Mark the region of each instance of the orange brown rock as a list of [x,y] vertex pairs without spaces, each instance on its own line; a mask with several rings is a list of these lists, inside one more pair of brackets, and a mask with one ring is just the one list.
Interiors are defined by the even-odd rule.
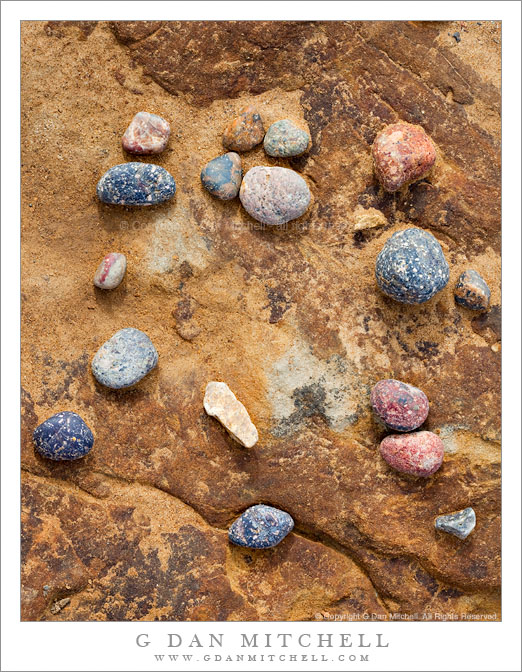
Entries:
[[435,163],[436,151],[433,143],[422,127],[401,122],[386,127],[378,133],[373,143],[372,152],[377,175],[384,188],[388,192],[395,192],[403,186],[419,180],[427,174]]
[[261,117],[257,110],[250,105],[243,108],[237,117],[232,120],[225,129],[223,137],[223,144],[227,149],[235,151],[249,151],[263,140],[265,131]]

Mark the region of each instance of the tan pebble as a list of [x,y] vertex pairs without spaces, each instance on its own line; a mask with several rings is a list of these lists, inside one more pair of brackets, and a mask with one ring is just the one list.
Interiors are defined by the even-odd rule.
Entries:
[[204,407],[206,412],[211,416],[216,418],[225,428],[233,438],[245,447],[249,448],[254,446],[258,440],[258,433],[245,407],[236,397],[225,382],[212,381],[207,384],[204,399]]

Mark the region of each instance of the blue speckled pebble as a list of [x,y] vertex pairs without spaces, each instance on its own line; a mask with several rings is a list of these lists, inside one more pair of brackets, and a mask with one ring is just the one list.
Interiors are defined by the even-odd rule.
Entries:
[[285,119],[274,123],[269,128],[264,139],[264,147],[265,151],[269,156],[286,158],[298,156],[304,153],[308,148],[310,141],[310,137],[308,133],[298,127],[289,119]]
[[56,414],[47,419],[34,430],[33,437],[37,452],[45,458],[57,461],[66,461],[75,460],[83,457],[93,448],[94,438],[90,429],[80,416],[73,412],[64,411]]
[[238,194],[241,184],[242,173],[241,168],[241,158],[236,152],[230,152],[214,159],[207,163],[201,172],[201,180],[204,187],[214,196],[223,200],[229,200],[235,198]]
[[456,536],[461,539],[466,539],[476,526],[476,515],[474,510],[471,506],[454,513],[440,516],[436,518],[435,527],[438,530],[443,531]]
[[95,355],[92,362],[92,371],[97,381],[106,386],[115,389],[125,388],[133,385],[138,382],[154,368],[158,361],[158,353],[148,336],[143,332],[134,328],[124,328],[116,333],[102,345]]
[[273,507],[265,505],[255,505],[246,510],[229,528],[229,540],[234,544],[249,548],[260,549],[269,548],[277,545],[294,528],[294,521],[288,513]]
[[399,302],[409,304],[419,304],[427,301],[444,288],[449,279],[449,267],[439,243],[431,233],[417,228],[412,228],[394,233],[387,241],[377,258],[375,272],[378,285],[385,294]]
[[108,204],[132,206],[148,206],[164,202],[172,198],[176,190],[176,185],[173,177],[165,169],[158,165],[139,162],[130,162],[114,166],[105,173],[99,181],[97,187],[98,198],[103,202]]

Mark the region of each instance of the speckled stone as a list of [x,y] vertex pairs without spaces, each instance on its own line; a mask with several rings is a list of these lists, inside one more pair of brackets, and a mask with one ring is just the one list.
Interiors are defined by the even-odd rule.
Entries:
[[269,156],[285,158],[298,156],[304,153],[310,145],[311,139],[308,133],[297,126],[289,119],[274,122],[268,129],[264,139],[264,150]]
[[455,287],[454,293],[455,299],[457,303],[473,310],[488,310],[491,293],[487,284],[477,271],[471,269],[465,271],[461,274]]
[[122,146],[127,152],[140,155],[157,154],[161,152],[166,148],[170,134],[170,125],[166,120],[157,115],[142,111],[137,113],[131,122],[122,138]]
[[216,418],[225,428],[233,438],[245,447],[250,448],[254,446],[258,440],[258,432],[243,404],[237,398],[225,382],[212,381],[207,384],[204,397],[204,407],[206,412],[211,416]]
[[464,509],[457,512],[437,517],[435,523],[435,528],[458,537],[460,539],[466,539],[476,526],[476,515],[474,510],[471,506]]
[[105,173],[99,181],[97,187],[97,195],[102,202],[115,205],[136,206],[148,206],[158,204],[170,199],[175,195],[176,187],[174,179],[165,169],[158,165],[139,162],[130,162],[114,166]]
[[234,152],[230,152],[214,159],[207,163],[201,172],[201,180],[204,187],[214,196],[223,200],[229,200],[234,198],[238,195],[241,183],[242,173],[240,156]]
[[34,430],[33,437],[37,452],[45,458],[56,461],[72,461],[83,457],[89,453],[93,446],[94,438],[91,430],[79,415],[73,412],[65,411],[56,414],[47,419]]
[[286,168],[278,167],[256,166],[248,171],[242,181],[240,192],[240,199],[245,210],[256,220],[268,225],[281,225],[299,217],[306,211],[310,203],[311,195],[305,180],[296,172]]
[[288,513],[273,507],[264,505],[255,505],[246,510],[229,528],[229,540],[236,545],[256,549],[264,549],[274,547],[282,541],[294,527],[294,521]]
[[92,372],[98,382],[110,388],[115,389],[127,388],[137,383],[157,365],[158,359],[158,353],[148,336],[143,332],[134,328],[124,328],[117,332],[99,348],[92,361]]
[[429,402],[427,396],[418,388],[406,383],[392,379],[386,379],[378,382],[373,388],[371,394],[371,404],[375,413],[386,426],[396,431],[405,432],[417,429],[427,418],[429,411]]
[[241,109],[239,115],[228,124],[224,132],[223,139],[223,144],[225,148],[235,151],[248,151],[260,143],[263,139],[265,133],[263,123],[260,114],[253,106],[249,105]]
[[111,252],[105,256],[96,271],[93,282],[96,287],[103,289],[113,289],[119,286],[122,281],[126,271],[126,258],[124,254],[115,252]]
[[373,143],[372,152],[377,175],[385,190],[389,192],[394,192],[404,186],[420,179],[428,173],[436,161],[436,151],[433,143],[422,127],[402,122],[386,127],[378,133]]
[[376,259],[375,275],[380,289],[388,296],[401,303],[414,304],[424,303],[445,287],[449,279],[449,267],[439,243],[431,233],[417,228],[411,228],[394,233],[387,241]]
[[397,471],[415,476],[428,477],[434,474],[442,464],[444,456],[444,447],[440,437],[428,431],[420,431],[409,434],[391,435],[383,440],[380,445],[380,453],[384,460]]

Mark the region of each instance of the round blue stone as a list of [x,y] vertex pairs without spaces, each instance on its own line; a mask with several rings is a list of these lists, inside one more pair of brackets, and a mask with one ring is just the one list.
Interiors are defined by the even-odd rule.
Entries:
[[246,510],[229,528],[229,540],[233,543],[240,546],[257,549],[269,548],[277,545],[294,528],[294,521],[288,513],[273,507],[265,505],[255,505]]
[[385,294],[399,302],[409,304],[419,304],[427,301],[444,288],[449,279],[449,267],[439,243],[431,233],[417,228],[412,228],[397,232],[390,237],[377,257],[375,272],[378,285]]
[[164,202],[172,198],[176,190],[176,185],[173,177],[163,167],[153,164],[138,162],[131,162],[117,165],[108,170],[99,181],[97,187],[97,195],[102,202],[115,205],[136,206],[148,206]]
[[207,163],[201,172],[201,180],[204,187],[213,195],[223,200],[229,200],[236,197],[240,189],[242,173],[241,168],[241,157],[236,153],[230,152],[214,159]]
[[57,461],[75,460],[83,457],[93,448],[94,438],[90,429],[80,416],[73,412],[64,411],[54,415],[43,422],[34,430],[33,439],[38,453],[46,458]]
[[116,333],[99,348],[92,361],[92,372],[98,382],[113,389],[119,389],[129,387],[137,383],[155,367],[158,361],[158,353],[148,336],[143,332],[134,328],[124,328]]

